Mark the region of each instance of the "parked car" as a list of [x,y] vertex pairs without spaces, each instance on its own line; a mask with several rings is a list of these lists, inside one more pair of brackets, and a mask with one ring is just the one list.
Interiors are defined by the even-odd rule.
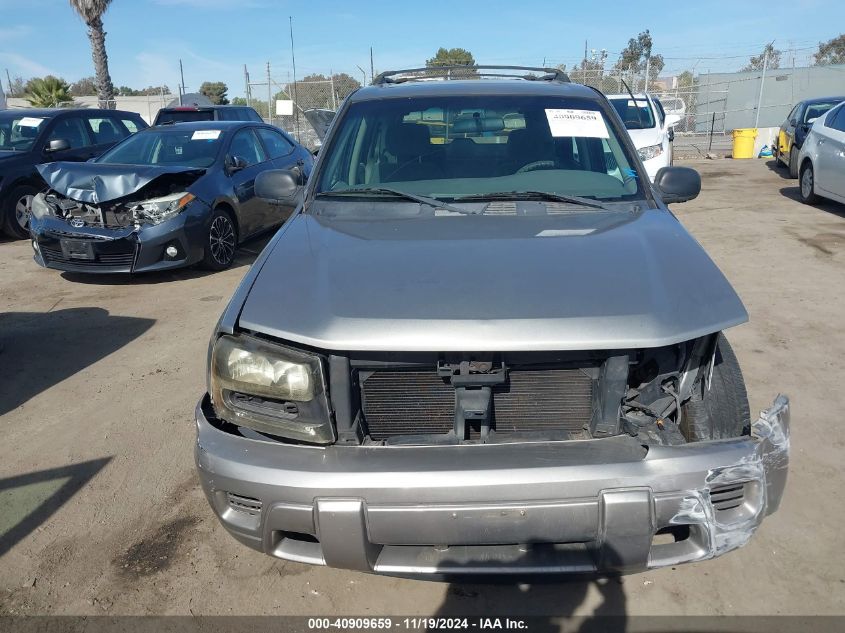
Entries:
[[143,272],[175,268],[198,263],[217,271],[231,266],[237,245],[251,236],[283,223],[292,213],[295,203],[273,204],[254,196],[254,179],[264,171],[282,168],[293,170],[297,183],[305,183],[314,162],[310,153],[277,128],[257,123],[217,121],[175,124],[150,128],[123,141],[94,161],[78,164],[59,162],[39,166],[39,171],[51,189],[33,199],[31,229],[35,259],[40,265],[61,270],[81,272]]
[[[350,95],[337,113],[296,213],[270,242],[235,292],[210,341],[208,389],[196,408],[195,459],[203,489],[220,522],[239,542],[275,557],[309,563],[398,575],[634,571],[710,558],[742,546],[781,500],[788,464],[788,400],[782,396],[758,420],[751,420],[742,373],[722,330],[747,321],[747,313],[728,281],[665,205],[695,198],[701,177],[691,168],[663,167],[652,185],[630,137],[606,97],[556,71],[534,70],[534,80],[500,79],[446,80],[438,67],[439,81],[418,81],[423,70],[388,73]],[[297,192],[295,173],[268,170],[256,178],[257,195],[291,205]],[[430,119],[484,110],[465,124],[460,137],[434,144]],[[505,128],[504,114],[522,123]]]
[[261,123],[264,121],[257,112],[251,107],[246,106],[226,105],[192,106],[180,106],[163,108],[159,110],[153,124],[160,125],[178,122],[217,121],[249,121]]
[[33,196],[46,186],[36,170],[36,165],[50,161],[84,161],[97,156],[131,134],[148,126],[139,114],[117,110],[83,109],[13,109],[0,112],[0,227],[8,236],[22,239],[28,236],[27,228]]
[[822,197],[845,204],[845,102],[816,119],[805,139],[799,154],[801,199],[806,203],[814,204]]
[[651,94],[634,94],[635,100],[631,100],[631,95],[608,95],[608,98],[622,120],[646,168],[649,177],[652,181],[661,168],[672,164],[672,142],[674,138],[673,126],[681,121],[681,117],[676,114],[667,115]]
[[814,121],[841,102],[845,101],[845,97],[829,97],[804,100],[795,105],[780,128],[773,152],[777,163],[788,166],[790,178],[798,178],[799,172],[799,155],[805,139]]

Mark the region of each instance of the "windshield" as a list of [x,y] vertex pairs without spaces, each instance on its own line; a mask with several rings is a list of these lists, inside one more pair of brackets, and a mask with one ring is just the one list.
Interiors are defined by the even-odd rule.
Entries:
[[614,97],[609,99],[628,130],[652,128],[656,126],[653,113],[646,99],[637,98],[636,102],[630,99],[630,96],[623,97]]
[[159,125],[177,122],[210,121],[214,119],[214,112],[211,110],[179,110],[175,111],[160,111],[156,118],[155,124]]
[[224,131],[208,129],[198,130],[174,128],[166,129],[152,128],[129,137],[96,160],[99,163],[148,165],[167,165],[201,167],[209,167],[215,162],[224,136]]
[[546,194],[616,201],[642,199],[643,195],[632,161],[595,101],[548,96],[447,96],[410,99],[390,99],[353,103],[345,113],[326,153],[315,191],[319,197],[342,197],[344,190],[356,190],[355,196],[367,196],[365,189],[390,189],[444,201],[477,200],[487,194],[531,192],[529,197]]
[[27,116],[23,114],[13,115],[5,114],[0,116],[0,151],[18,151],[25,152],[30,150],[35,142],[40,131],[47,122],[47,118],[41,117]]
[[840,103],[842,101],[833,101],[831,102],[809,104],[804,114],[803,123],[810,123],[821,116]]

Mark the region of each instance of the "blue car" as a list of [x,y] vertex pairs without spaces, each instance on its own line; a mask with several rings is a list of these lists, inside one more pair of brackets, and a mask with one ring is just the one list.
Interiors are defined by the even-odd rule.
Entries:
[[37,166],[49,189],[33,198],[30,226],[36,262],[45,267],[74,272],[129,273],[155,271],[199,264],[215,271],[231,266],[238,244],[259,233],[280,225],[294,212],[295,202],[276,204],[254,196],[255,177],[266,170],[281,169],[291,170],[300,186],[306,182],[314,162],[311,153],[278,128],[256,122],[204,121],[153,127],[129,137],[98,158],[85,163],[54,162]]

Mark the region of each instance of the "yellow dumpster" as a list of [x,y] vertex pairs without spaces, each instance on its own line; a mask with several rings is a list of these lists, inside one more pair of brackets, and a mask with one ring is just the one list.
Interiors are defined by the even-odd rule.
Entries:
[[756,137],[758,132],[757,128],[742,128],[733,130],[733,147],[732,158],[737,159],[748,159],[754,157],[754,148]]

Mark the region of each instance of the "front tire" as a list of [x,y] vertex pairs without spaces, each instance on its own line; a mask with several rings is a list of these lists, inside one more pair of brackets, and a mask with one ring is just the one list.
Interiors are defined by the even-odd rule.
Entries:
[[720,333],[718,337],[711,382],[709,391],[704,383],[682,409],[681,432],[689,442],[705,441],[719,439],[734,438],[750,434],[750,412],[745,385],[738,361],[724,335]]
[[3,204],[2,228],[5,233],[11,237],[18,239],[25,239],[29,237],[28,229],[32,200],[39,191],[36,187],[29,185],[19,185],[10,191]]
[[812,205],[819,202],[819,197],[815,192],[815,187],[814,170],[812,164],[808,161],[802,169],[800,177],[800,193],[801,199],[805,204]]
[[213,212],[209,221],[204,248],[204,257],[202,261],[202,266],[210,270],[220,271],[229,268],[233,263],[237,245],[237,230],[231,215],[225,209],[217,208]]

